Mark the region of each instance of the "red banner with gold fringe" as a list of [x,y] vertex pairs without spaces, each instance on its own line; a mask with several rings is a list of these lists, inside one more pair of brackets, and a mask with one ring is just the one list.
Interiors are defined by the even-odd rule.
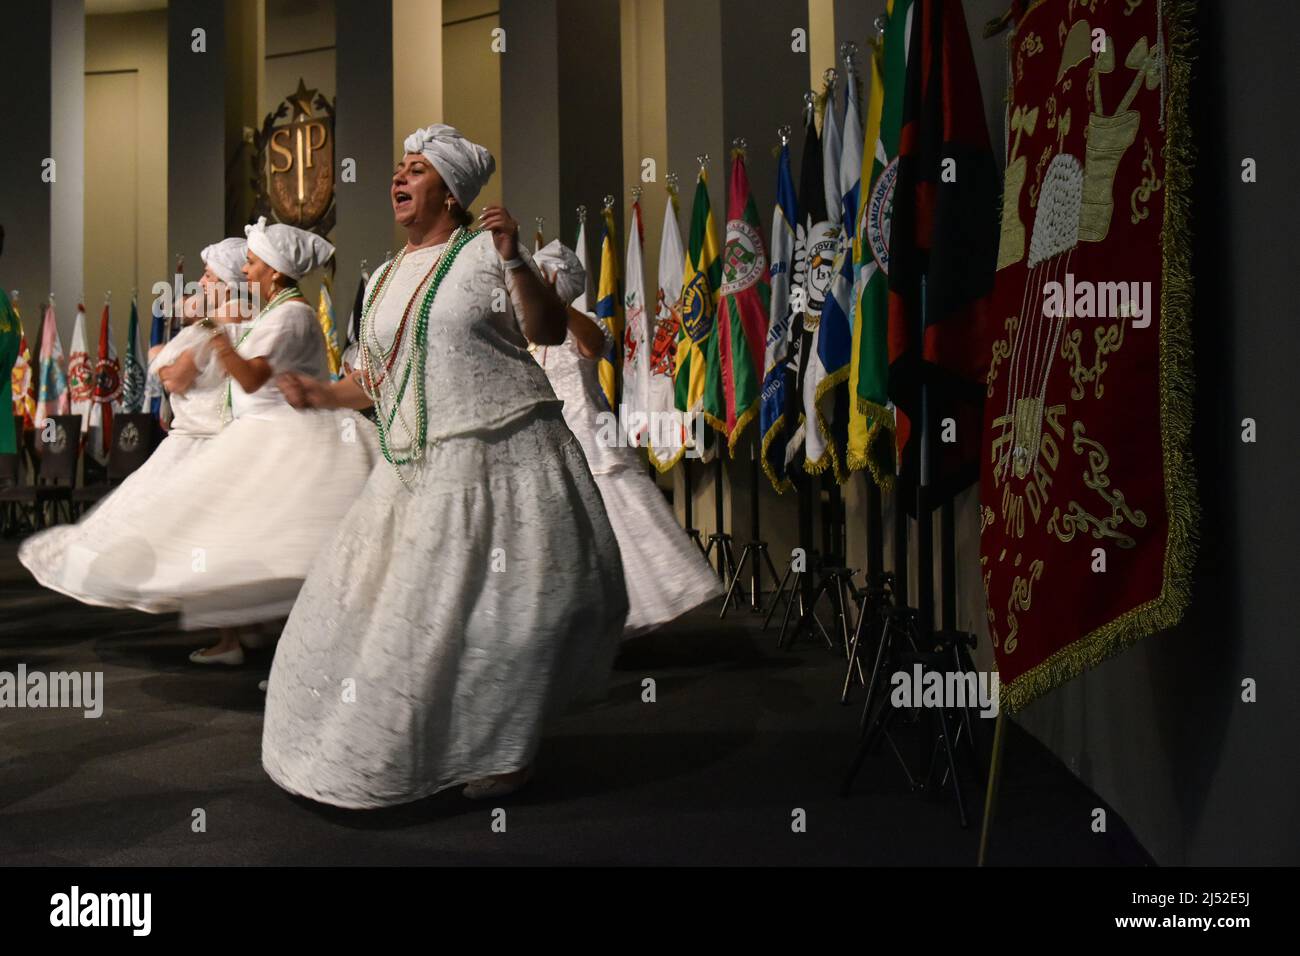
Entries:
[[993,306],[1000,333],[993,346],[988,380],[981,482],[981,561],[989,625],[1000,671],[1002,704],[1013,711],[1147,634],[1174,625],[1187,605],[1198,510],[1188,446],[1191,414],[1191,290],[1188,211],[1191,151],[1187,114],[1191,0],[1041,0],[1028,6],[1008,40],[1011,78],[1002,220]]

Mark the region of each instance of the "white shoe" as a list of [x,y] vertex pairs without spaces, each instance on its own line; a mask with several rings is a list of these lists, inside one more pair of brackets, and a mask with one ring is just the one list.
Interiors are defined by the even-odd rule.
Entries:
[[232,650],[216,654],[204,654],[202,649],[196,650],[189,655],[189,662],[202,665],[221,664],[232,666],[239,666],[245,663],[243,648],[238,646]]
[[461,793],[468,799],[475,800],[489,799],[508,795],[520,789],[531,780],[532,772],[531,766],[518,778],[510,782],[502,781],[496,778],[486,778],[470,782]]

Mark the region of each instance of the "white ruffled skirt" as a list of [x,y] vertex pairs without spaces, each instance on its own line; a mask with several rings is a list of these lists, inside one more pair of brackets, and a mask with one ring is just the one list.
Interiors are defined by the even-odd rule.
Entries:
[[541,406],[508,426],[431,445],[408,490],[382,460],[305,584],[281,637],[269,681],[263,736],[263,765],[274,781],[290,792],[342,807],[377,807],[416,800],[458,783],[521,769],[533,761],[545,719],[575,698],[601,692],[618,646],[628,606],[618,546],[582,450],[555,407]]
[[680,526],[659,489],[645,471],[635,468],[621,468],[595,476],[620,548],[629,599],[629,611],[624,633],[625,639],[641,635],[664,625],[703,603],[723,594],[719,579],[697,546]]
[[159,613],[178,612],[183,630],[240,626],[287,616],[311,564],[356,499],[378,454],[373,426],[356,413],[336,411],[298,411],[286,406],[263,415],[237,418],[203,448],[171,469],[166,481],[131,526],[70,540],[64,550],[58,590],[83,602]]
[[90,604],[104,604],[91,595],[77,592],[74,581],[69,581],[68,553],[71,549],[75,555],[104,546],[108,542],[136,534],[150,523],[152,510],[160,496],[166,493],[174,474],[180,465],[205,449],[211,437],[172,434],[164,438],[146,461],[76,523],[49,528],[26,539],[19,547],[18,558],[42,586]]

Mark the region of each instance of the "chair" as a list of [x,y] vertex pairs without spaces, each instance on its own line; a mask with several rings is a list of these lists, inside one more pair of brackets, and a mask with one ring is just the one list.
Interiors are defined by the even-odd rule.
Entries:
[[[114,415],[112,441],[103,479],[85,485],[73,491],[73,502],[79,514],[88,507],[92,506],[108,494],[147,460],[157,446],[159,438],[156,418],[149,412]],[[90,459],[85,463],[89,470]]]
[[81,415],[61,415],[48,417],[36,430],[37,447],[39,454],[35,486],[35,522],[38,530],[44,525],[46,505],[53,505],[53,514],[57,517],[59,504],[64,504],[68,522],[73,518],[73,506],[72,493],[75,486],[80,449]]
[[35,491],[29,479],[29,468],[24,467],[24,442],[23,421],[21,416],[15,416],[15,434],[18,439],[18,450],[11,454],[0,454],[0,534],[7,535],[18,530],[20,524],[18,519],[21,512],[26,509],[29,517],[35,505]]

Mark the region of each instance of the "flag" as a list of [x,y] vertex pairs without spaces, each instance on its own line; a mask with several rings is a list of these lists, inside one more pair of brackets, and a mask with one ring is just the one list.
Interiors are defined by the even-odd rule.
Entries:
[[[157,372],[149,371],[147,375],[143,398],[144,407],[149,413],[157,418],[160,424],[165,423],[164,411],[169,412],[169,404]],[[167,333],[166,317],[160,300],[153,305],[150,339],[150,353],[157,346],[165,344]]]
[[145,364],[141,360],[137,301],[133,296],[128,326],[127,349],[124,364],[123,386],[121,406],[124,413],[138,413],[143,406],[146,373]]
[[996,270],[1001,183],[991,148],[964,12],[958,0],[914,0],[890,237],[889,322],[890,395],[896,406],[898,448],[903,453],[920,410],[922,381],[927,385],[927,408],[932,424],[951,418],[955,426],[955,442],[935,442],[930,478],[936,495],[943,498],[976,480],[986,378],[994,334],[988,303]]
[[106,303],[102,313],[91,409],[90,407],[87,450],[101,463],[106,462],[111,447],[114,404],[119,402],[122,392],[121,371],[111,333],[110,306]]
[[31,352],[22,327],[20,311],[16,300],[12,303],[15,319],[19,326],[20,338],[17,357],[11,373],[12,398],[14,415],[22,417],[24,430],[34,428],[36,408],[36,387],[33,375],[33,366]]
[[897,170],[897,158],[913,0],[889,0],[883,46],[872,60],[872,85],[861,171],[864,194],[860,204],[854,241],[854,265],[855,269],[853,339],[849,394],[848,465],[850,469],[868,468],[878,486],[891,486],[895,468],[893,411],[888,398],[888,282],[890,227]]
[[594,287],[591,269],[588,264],[589,260],[585,227],[585,207],[579,209],[580,222],[574,248],[578,258],[583,267],[586,278],[583,293],[572,303],[572,307],[581,312],[588,312],[587,302],[594,294]]
[[11,386],[4,390],[0,404],[0,454],[12,455],[16,453],[18,445],[14,424],[13,393],[16,382],[13,376],[14,369],[21,356],[23,335],[21,321],[4,290],[0,288],[0,369]]
[[642,250],[644,235],[640,205],[637,200],[632,206],[632,224],[629,235],[624,288],[625,332],[623,368],[624,393],[623,400],[629,420],[633,414],[645,415],[646,427],[638,429],[628,437],[638,446],[643,444],[648,429],[650,358],[649,352],[653,333],[650,316],[646,307]]
[[677,217],[677,192],[670,186],[665,211],[658,265],[657,304],[650,364],[648,403],[652,424],[648,452],[651,463],[661,472],[667,472],[682,456],[685,449],[686,434],[675,408],[674,374],[677,344],[681,329],[681,296],[685,258]]
[[[825,363],[821,325],[834,282],[842,266],[842,194],[839,183],[839,169],[842,141],[836,117],[834,85],[827,88],[822,139],[822,177],[825,207],[824,225],[819,237],[816,265],[820,288],[815,299],[816,314],[805,320],[812,328],[812,338],[808,352],[804,357],[802,398],[804,419],[804,470],[810,473],[821,473],[833,465],[830,430],[834,411],[819,410],[817,399],[821,385],[830,372]],[[813,306],[810,295],[810,313]]]
[[14,414],[23,416],[23,429],[34,428],[37,404],[36,381],[33,375],[33,362],[30,349],[24,332],[21,339],[19,357],[12,371],[12,383],[14,395]]
[[[997,320],[996,338],[979,357],[988,361],[980,484],[980,570],[1004,713],[1012,713],[1146,636],[1163,630],[1169,638],[1149,659],[1152,684],[1171,678],[1183,693],[1196,694],[1183,679],[1193,668],[1228,686],[1241,678],[1169,632],[1194,605],[1204,612],[1230,599],[1196,575],[1200,509],[1192,450],[1195,406],[1195,314],[1191,217],[1202,174],[1194,168],[1197,119],[1191,112],[1197,6],[1191,3],[1103,4],[1085,12],[1059,1],[1022,7],[1008,49],[1044,48],[1016,66],[1007,99],[1009,137],[994,288],[987,314]],[[975,340],[968,303],[982,287],[968,282],[960,261],[943,263],[955,294],[939,298],[939,240],[964,248],[947,217],[977,213],[971,232],[992,213],[978,192],[960,202],[941,178],[936,195],[924,359],[954,373],[945,351],[965,319],[965,340]],[[925,36],[932,46],[942,36],[945,58],[928,80],[953,79],[933,94],[945,97],[945,155],[958,155],[959,183],[966,179],[979,132],[948,113],[963,105],[970,52],[949,48],[961,10],[917,5],[938,22]],[[1282,516],[1286,503],[1256,503],[1256,513]],[[1274,521],[1279,542],[1290,539],[1285,521]],[[1208,477],[1225,465],[1216,461],[1201,465]],[[1280,583],[1290,573],[1262,567]],[[1225,633],[1215,642],[1226,649],[1233,635]],[[1204,570],[1218,566],[1212,551]],[[1197,720],[1215,719],[1198,707]]]
[[705,394],[708,377],[708,350],[716,348],[716,295],[720,286],[721,266],[715,226],[711,212],[705,169],[701,168],[697,181],[682,284],[681,317],[682,323],[677,342],[675,384],[676,408],[686,415],[686,428],[691,428],[695,417],[702,414],[715,427],[722,428],[726,423],[709,417],[705,410]]
[[760,429],[762,436],[760,460],[764,471],[778,493],[791,488],[786,469],[786,377],[791,335],[797,322],[791,295],[792,272],[796,253],[796,225],[799,221],[788,144],[783,141],[778,162],[777,201],[773,216],[771,244],[769,325],[765,343],[764,374],[760,403]]
[[354,371],[357,361],[356,353],[359,336],[359,327],[361,315],[364,308],[365,289],[369,279],[369,274],[363,269],[360,274],[350,313],[346,330],[346,338],[340,359],[342,368],[346,372]]
[[332,298],[329,279],[325,278],[321,285],[317,311],[317,316],[324,338],[331,379],[337,381],[342,375],[341,353],[335,325]]
[[598,362],[598,379],[609,409],[616,411],[618,395],[618,374],[622,365],[622,313],[619,289],[618,261],[615,246],[616,229],[612,208],[604,208],[602,214],[601,265],[595,315],[606,327],[610,336],[609,346]]
[[822,146],[816,127],[814,102],[811,92],[807,99],[798,204],[800,216],[796,232],[791,298],[793,315],[787,359],[785,419],[790,436],[786,444],[785,463],[787,476],[794,467],[801,467],[805,449],[806,424],[804,418],[803,394],[807,369],[812,361],[815,330],[819,322],[823,300],[830,281],[836,234],[826,214]]
[[818,363],[825,372],[813,395],[813,409],[820,434],[826,442],[826,454],[819,460],[809,458],[804,467],[815,472],[824,471],[829,464],[840,483],[848,479],[844,461],[848,424],[848,404],[845,386],[850,374],[852,334],[851,320],[854,282],[854,262],[852,245],[859,199],[863,136],[858,106],[857,81],[851,62],[846,61],[846,106],[839,161],[840,227],[836,263],[830,293],[825,299],[817,339]]
[[68,355],[67,377],[70,406],[68,413],[81,416],[81,431],[83,435],[87,432],[90,422],[90,412],[95,385],[94,368],[89,355],[85,327],[85,314],[84,305],[79,304],[75,320],[70,351]]
[[67,365],[52,304],[46,306],[42,322],[39,376],[39,391],[35,419],[38,426],[51,416],[68,414],[69,408]]
[[717,363],[709,366],[709,385],[706,389],[706,412],[723,421],[732,457],[740,436],[750,421],[758,415],[770,299],[767,255],[757,211],[749,186],[743,150],[733,150],[728,190],[726,241],[723,249],[717,325],[715,334]]

